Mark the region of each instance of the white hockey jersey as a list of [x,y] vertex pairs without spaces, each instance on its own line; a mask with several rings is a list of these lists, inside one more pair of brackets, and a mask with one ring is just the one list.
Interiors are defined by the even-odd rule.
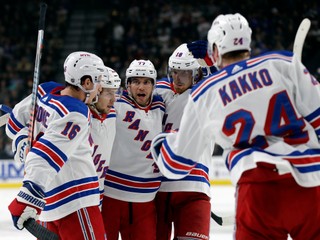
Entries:
[[[16,134],[23,128],[26,127],[30,119],[30,111],[32,99],[32,95],[30,95],[27,97],[17,104],[16,104],[11,113],[6,126],[6,134],[9,138],[13,139]],[[38,85],[37,98],[38,99],[42,97],[46,94],[51,92],[53,90],[58,90],[63,88],[64,87],[60,84],[55,82],[48,82]]]
[[[206,194],[210,197],[209,163],[210,165],[213,149],[213,145],[207,147],[202,154],[198,156],[199,161],[186,177],[178,180],[179,181],[166,178],[163,178],[159,191],[168,192],[186,191],[187,192],[201,192]],[[183,113],[184,108],[188,100],[191,89],[186,90],[183,94],[175,94],[172,85],[172,80],[163,78],[157,81],[155,92],[160,95],[165,99],[166,111],[163,122],[163,131],[168,132],[171,130],[178,130]]]
[[25,172],[24,181],[31,181],[37,184],[44,190],[45,194],[46,205],[40,216],[41,221],[51,221],[60,219],[82,208],[90,206],[99,205],[99,183],[94,164],[92,163],[93,142],[90,136],[90,127],[91,115],[88,107],[81,101],[71,97],[52,94],[46,94],[38,103],[37,114],[35,124],[35,133],[36,141],[27,156],[25,164]]
[[104,181],[107,170],[110,162],[111,152],[115,136],[116,129],[115,125],[116,121],[116,113],[114,108],[111,108],[109,114],[98,115],[96,112],[92,111],[92,123],[91,134],[94,144],[93,157],[93,161],[95,165],[97,174],[99,179],[100,202],[100,206],[102,204],[104,187]]
[[264,162],[276,164],[279,174],[291,173],[299,185],[307,187],[320,186],[320,146],[319,142],[320,130],[320,85],[299,60],[292,56],[292,52],[271,52],[264,55],[230,65],[204,80],[192,90],[181,121],[179,132],[175,134],[169,134],[163,142],[157,164],[163,174],[170,178],[181,178],[188,174],[198,162],[197,157],[209,143],[211,139],[215,139],[217,143],[225,149],[226,165],[230,171],[233,184],[237,183],[243,172],[256,167],[257,162]]
[[[48,93],[61,89],[61,85],[56,85],[60,88],[55,89],[54,83],[50,82],[39,85],[38,89],[40,94],[38,101],[37,112],[35,120],[34,136],[36,140],[27,156],[25,164],[25,172],[24,181],[30,181],[35,183],[40,186],[45,193],[46,205],[40,216],[40,221],[54,221],[80,209],[89,206],[99,205],[99,183],[94,164],[92,163],[93,142],[90,136],[91,127],[90,123],[91,119],[91,114],[88,107],[81,101],[71,97]],[[14,107],[7,126],[7,132],[14,135],[20,129],[25,126],[27,119],[26,109],[30,108],[30,99],[27,98]],[[43,95],[40,93],[43,88]]]
[[[175,95],[175,91],[173,87],[173,82],[172,78],[169,78],[165,77],[157,80],[155,90],[154,88],[154,93],[161,96],[165,104],[168,105],[173,100]],[[167,112],[167,109],[166,110]]]
[[113,198],[130,202],[147,202],[153,200],[160,186],[161,180],[161,175],[154,162],[150,150],[151,140],[162,131],[162,119],[164,114],[165,108],[163,101],[159,96],[153,96],[152,102],[148,107],[142,108],[137,105],[125,92],[122,97],[114,104],[117,113],[116,128],[116,134],[112,150],[110,164],[106,174],[104,195]]

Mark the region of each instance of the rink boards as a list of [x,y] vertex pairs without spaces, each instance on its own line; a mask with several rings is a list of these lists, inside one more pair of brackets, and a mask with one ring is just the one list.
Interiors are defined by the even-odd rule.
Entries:
[[[17,187],[21,186],[21,182],[23,177],[24,171],[24,166],[15,162],[11,159],[4,160],[0,160],[0,188],[8,188]],[[210,167],[210,183],[214,185],[229,185],[231,184],[229,176],[229,172],[227,170],[223,160],[221,156],[212,157],[212,164]]]

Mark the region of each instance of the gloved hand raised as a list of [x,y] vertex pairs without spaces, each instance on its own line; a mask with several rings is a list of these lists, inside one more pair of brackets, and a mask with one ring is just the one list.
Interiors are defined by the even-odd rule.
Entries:
[[17,229],[21,230],[24,228],[23,224],[27,219],[32,218],[37,219],[39,215],[45,206],[44,193],[38,185],[29,181],[25,181],[17,196],[10,204],[8,208],[11,213],[14,225]]
[[189,50],[192,54],[194,58],[198,59],[199,64],[204,67],[208,67],[213,66],[213,63],[208,54],[207,49],[208,42],[203,40],[198,40],[187,44],[187,46]]

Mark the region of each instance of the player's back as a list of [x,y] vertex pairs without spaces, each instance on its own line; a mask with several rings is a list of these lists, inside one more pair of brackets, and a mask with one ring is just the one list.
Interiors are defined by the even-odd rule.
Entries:
[[[275,52],[259,57],[233,64],[225,68],[206,80],[199,86],[193,90],[192,95],[195,101],[202,101],[209,106],[205,106],[211,114],[210,118],[214,121],[214,130],[219,137],[216,137],[217,143],[226,148],[245,148],[252,147],[265,148],[279,141],[283,141],[289,144],[305,144],[309,142],[317,141],[314,129],[306,120],[302,118],[307,116],[317,109],[317,103],[308,103],[310,108],[305,108],[304,94],[310,94],[309,89],[319,89],[312,86],[316,83],[305,69],[297,63],[293,62],[292,54],[288,52]],[[210,90],[205,89],[210,86]]]
[[[197,121],[205,127],[198,130],[203,132],[202,138],[206,139],[214,138],[225,150],[227,166],[231,172],[232,181],[236,183],[243,172],[256,167],[256,163],[260,161],[276,164],[281,171],[294,173],[292,166],[300,169],[295,178],[301,185],[311,186],[316,182],[311,179],[317,178],[315,166],[310,168],[310,164],[317,165],[319,161],[311,158],[319,153],[315,150],[320,148],[318,138],[320,125],[319,121],[320,117],[319,105],[320,101],[320,93],[319,84],[301,63],[288,52],[275,52],[230,65],[205,80],[194,89],[191,94],[194,104],[187,111],[197,117]],[[193,127],[193,131],[197,131],[197,127]],[[195,121],[192,126],[196,126]]]

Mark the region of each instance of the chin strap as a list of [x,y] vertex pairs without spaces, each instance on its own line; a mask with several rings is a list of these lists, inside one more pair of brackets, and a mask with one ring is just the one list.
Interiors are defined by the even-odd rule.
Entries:
[[83,102],[86,104],[88,104],[88,101],[90,97],[90,93],[84,93],[86,94],[85,98]]
[[94,85],[92,89],[90,90],[86,90],[88,89],[83,88],[83,86],[79,84],[77,85],[86,95],[84,102],[85,104],[93,104],[97,102],[98,100],[98,95],[100,94],[97,94],[91,102],[91,103],[88,102],[89,98],[90,98],[90,94],[95,91],[96,91],[97,85],[97,83],[94,83]]

